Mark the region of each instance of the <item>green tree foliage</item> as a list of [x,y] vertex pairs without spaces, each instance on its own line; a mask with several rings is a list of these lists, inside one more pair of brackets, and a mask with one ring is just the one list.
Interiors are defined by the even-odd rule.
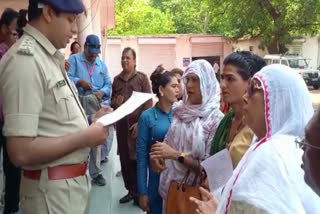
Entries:
[[298,35],[320,33],[320,0],[212,0],[210,3],[214,9],[214,14],[220,14],[217,18],[215,22],[218,29],[223,29],[224,35],[232,39],[257,37],[261,37],[262,39],[261,47],[267,47],[270,53],[281,53],[286,52],[285,45],[291,42],[294,37]]
[[221,34],[231,39],[248,38],[253,38],[258,37],[262,39],[261,48],[267,48],[270,53],[282,53],[286,51],[285,45],[291,42],[296,36],[320,33],[320,0],[116,0],[116,28],[108,33],[112,35],[149,34],[184,33],[198,33]]
[[320,0],[153,0],[154,6],[159,8],[163,11],[170,11],[174,16],[175,25],[177,29],[177,33],[219,33],[231,39],[247,38],[262,37],[261,48],[267,47],[270,53],[286,52],[285,45],[291,42],[294,37],[298,35],[320,33]]
[[171,13],[164,12],[159,9],[152,6],[148,0],[116,0],[116,9],[115,7],[116,15],[116,27],[108,32],[108,35],[132,35],[155,34],[166,34],[175,33],[176,31],[172,17]]
[[173,19],[176,27],[177,33],[207,33],[211,14],[213,12],[209,5],[207,0],[153,0],[153,5],[158,8],[159,8],[163,11],[167,11],[173,14]]

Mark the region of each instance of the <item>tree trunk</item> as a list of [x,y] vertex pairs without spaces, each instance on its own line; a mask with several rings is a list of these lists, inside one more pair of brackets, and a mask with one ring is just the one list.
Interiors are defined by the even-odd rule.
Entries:
[[269,43],[267,47],[269,54],[284,54],[289,50],[286,48],[286,44],[280,42],[280,37],[276,36],[275,36],[270,43]]
[[278,45],[278,40],[275,38],[268,44],[267,49],[269,54],[279,54]]
[[[269,14],[272,18],[274,21],[274,25],[276,26],[279,24],[281,24],[280,19],[281,15],[280,13],[276,11],[275,7],[273,6],[270,0],[260,0],[260,2],[267,10]],[[279,43],[281,35],[277,34],[279,32],[273,32],[277,35],[274,35],[274,36],[270,42],[267,47],[269,53],[272,54],[279,54],[280,52]]]
[[286,54],[288,51],[288,47],[287,49],[286,44],[280,43],[279,46],[279,53],[284,54]]

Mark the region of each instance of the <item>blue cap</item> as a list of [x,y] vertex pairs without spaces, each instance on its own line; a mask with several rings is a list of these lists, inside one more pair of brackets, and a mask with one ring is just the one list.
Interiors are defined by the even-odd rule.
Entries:
[[88,48],[90,53],[101,53],[100,47],[101,47],[100,41],[98,36],[97,36],[93,34],[89,35],[88,35],[86,39],[86,45]]
[[40,3],[46,4],[52,7],[59,12],[71,13],[78,14],[82,13],[85,10],[82,0],[39,0],[39,4]]

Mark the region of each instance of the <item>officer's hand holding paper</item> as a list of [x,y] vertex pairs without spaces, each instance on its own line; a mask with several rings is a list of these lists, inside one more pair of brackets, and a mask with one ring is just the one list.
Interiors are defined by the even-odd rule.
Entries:
[[106,126],[110,125],[118,121],[124,117],[130,114],[147,101],[155,97],[155,95],[150,93],[145,93],[133,91],[133,92],[130,98],[118,108],[114,111],[111,113],[105,115],[99,119],[96,121]]

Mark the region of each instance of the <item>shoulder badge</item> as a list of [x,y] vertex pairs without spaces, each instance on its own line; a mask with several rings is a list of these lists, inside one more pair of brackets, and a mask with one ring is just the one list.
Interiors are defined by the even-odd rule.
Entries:
[[21,43],[19,48],[18,49],[18,53],[20,53],[26,55],[30,55],[30,56],[34,55],[34,48],[35,40],[32,38],[25,38]]

